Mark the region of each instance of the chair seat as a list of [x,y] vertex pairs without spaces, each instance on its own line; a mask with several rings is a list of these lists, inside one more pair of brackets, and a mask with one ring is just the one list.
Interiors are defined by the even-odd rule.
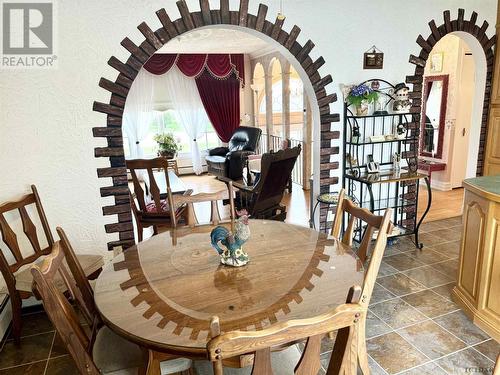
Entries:
[[222,156],[213,155],[211,156],[207,156],[206,155],[205,160],[215,164],[225,164],[226,160],[226,157]]
[[[169,214],[170,210],[170,206],[168,201],[167,199],[164,199],[160,200],[160,212],[157,211],[157,207],[154,201],[146,205],[146,211],[149,215],[149,213],[154,213]],[[175,211],[179,210],[180,207],[181,209],[182,204],[177,204],[174,202],[175,207]]]
[[[98,334],[93,349],[93,358],[96,365],[104,375],[137,375],[139,370],[143,364],[143,355],[139,346],[127,340],[116,334],[107,327],[103,327]],[[182,358],[161,362],[161,375],[168,375],[188,370],[192,364],[192,360]]]
[[[104,266],[104,261],[101,255],[89,254],[91,255],[76,255],[81,265],[86,276],[92,275],[94,273]],[[31,272],[31,264],[22,268],[15,273],[16,283],[16,289],[20,291],[31,292],[32,290],[32,282],[33,280]],[[57,273],[56,280],[56,284],[59,289],[63,291],[66,291],[66,286],[60,275]],[[38,265],[43,261],[45,257],[41,257],[34,263]],[[1,293],[7,293],[7,289],[5,285],[0,292]]]
[[[273,375],[293,375],[295,367],[300,359],[301,353],[297,346],[298,345],[293,345],[286,349],[278,352],[273,352],[271,356]],[[214,374],[211,362],[205,360],[203,361],[194,361],[194,367],[198,375],[210,375]],[[224,375],[250,375],[252,371],[252,366],[248,366],[243,368],[232,368],[224,367]]]

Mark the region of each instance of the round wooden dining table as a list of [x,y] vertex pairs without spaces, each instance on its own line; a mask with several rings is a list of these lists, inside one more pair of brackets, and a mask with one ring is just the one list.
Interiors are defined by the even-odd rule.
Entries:
[[249,220],[251,238],[243,246],[250,258],[249,264],[239,268],[221,265],[218,254],[210,245],[210,226],[174,230],[157,235],[126,250],[104,268],[96,283],[95,292],[95,301],[105,323],[117,333],[151,351],[181,355],[193,358],[206,357],[206,345],[209,339],[209,324],[213,316],[219,316],[222,331],[239,330],[260,330],[275,323],[293,319],[310,318],[329,311],[345,302],[350,286],[362,284],[364,273],[363,266],[350,247],[322,233],[303,227],[275,221]]

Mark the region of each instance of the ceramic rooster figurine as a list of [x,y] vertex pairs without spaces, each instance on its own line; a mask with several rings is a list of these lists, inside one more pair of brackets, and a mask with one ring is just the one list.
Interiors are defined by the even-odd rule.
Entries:
[[[250,231],[248,223],[248,212],[244,209],[236,212],[239,217],[236,221],[234,226],[235,232],[233,233],[223,226],[218,226],[211,231],[211,244],[220,255],[221,263],[230,266],[239,267],[248,263],[249,259],[248,255],[242,248],[243,244],[248,241],[250,235]],[[219,245],[219,243],[226,248],[222,249]]]

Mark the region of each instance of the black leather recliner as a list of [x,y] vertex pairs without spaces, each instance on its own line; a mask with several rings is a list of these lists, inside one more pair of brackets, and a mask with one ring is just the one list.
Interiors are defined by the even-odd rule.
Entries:
[[233,134],[228,144],[228,147],[219,147],[209,150],[209,154],[206,158],[209,173],[218,176],[230,178],[232,180],[240,180],[243,176],[243,169],[245,166],[248,155],[255,154],[262,133],[261,129],[253,127],[240,126]]

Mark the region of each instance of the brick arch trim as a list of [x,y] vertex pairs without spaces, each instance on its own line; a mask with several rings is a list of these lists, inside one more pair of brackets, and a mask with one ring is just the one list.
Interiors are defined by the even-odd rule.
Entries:
[[495,55],[493,48],[496,43],[496,34],[489,38],[486,32],[489,25],[487,21],[484,21],[481,26],[476,24],[478,15],[475,11],[472,12],[469,20],[464,19],[466,10],[459,8],[457,18],[452,20],[450,10],[443,11],[443,22],[439,27],[434,19],[428,23],[431,32],[427,38],[419,35],[416,42],[421,48],[419,55],[410,55],[409,62],[415,65],[414,75],[406,77],[406,83],[414,85],[411,93],[410,93],[413,103],[411,110],[414,114],[413,118],[414,120],[413,125],[418,133],[419,132],[422,100],[424,69],[428,58],[433,48],[440,39],[453,32],[460,31],[468,33],[475,37],[480,44],[485,54],[487,65],[485,94],[482,112],[479,151],[478,155],[476,175],[482,175],[485,156],[485,148],[487,136],[487,127],[492,85]]
[[172,21],[164,8],[158,10],[156,14],[161,26],[155,31],[144,22],[136,27],[145,38],[138,46],[126,36],[120,44],[131,54],[124,63],[112,55],[107,63],[119,73],[114,81],[104,78],[100,79],[99,86],[111,93],[109,103],[93,102],[93,110],[106,115],[106,126],[93,127],[93,136],[107,139],[107,147],[95,147],[95,158],[109,158],[110,166],[96,169],[98,177],[112,180],[112,185],[99,188],[101,197],[113,197],[115,204],[102,206],[103,215],[117,215],[117,223],[105,224],[105,231],[111,234],[118,233],[119,239],[108,243],[108,249],[118,246],[128,247],[134,244],[134,236],[123,145],[122,127],[122,118],[127,95],[134,80],[141,68],[153,54],[170,40],[193,29],[210,25],[232,25],[255,30],[277,41],[293,55],[305,71],[313,88],[320,115],[320,192],[330,191],[330,186],[338,183],[338,179],[330,176],[330,170],[338,169],[339,165],[330,161],[330,156],[339,153],[338,147],[331,147],[331,140],[339,137],[339,130],[332,130],[332,123],[340,121],[339,114],[330,112],[330,104],[338,100],[335,93],[327,94],[326,87],[333,82],[331,75],[320,76],[319,70],[325,63],[324,57],[320,57],[313,61],[309,54],[315,45],[310,39],[303,46],[296,40],[302,30],[295,24],[288,33],[283,29],[284,19],[276,18],[274,23],[265,19],[269,8],[264,4],[259,4],[257,16],[248,12],[249,0],[240,0],[238,12],[229,9],[229,0],[220,0],[220,9],[211,9],[208,0],[199,0],[200,11],[190,12],[185,0],[176,1],[181,17]]

